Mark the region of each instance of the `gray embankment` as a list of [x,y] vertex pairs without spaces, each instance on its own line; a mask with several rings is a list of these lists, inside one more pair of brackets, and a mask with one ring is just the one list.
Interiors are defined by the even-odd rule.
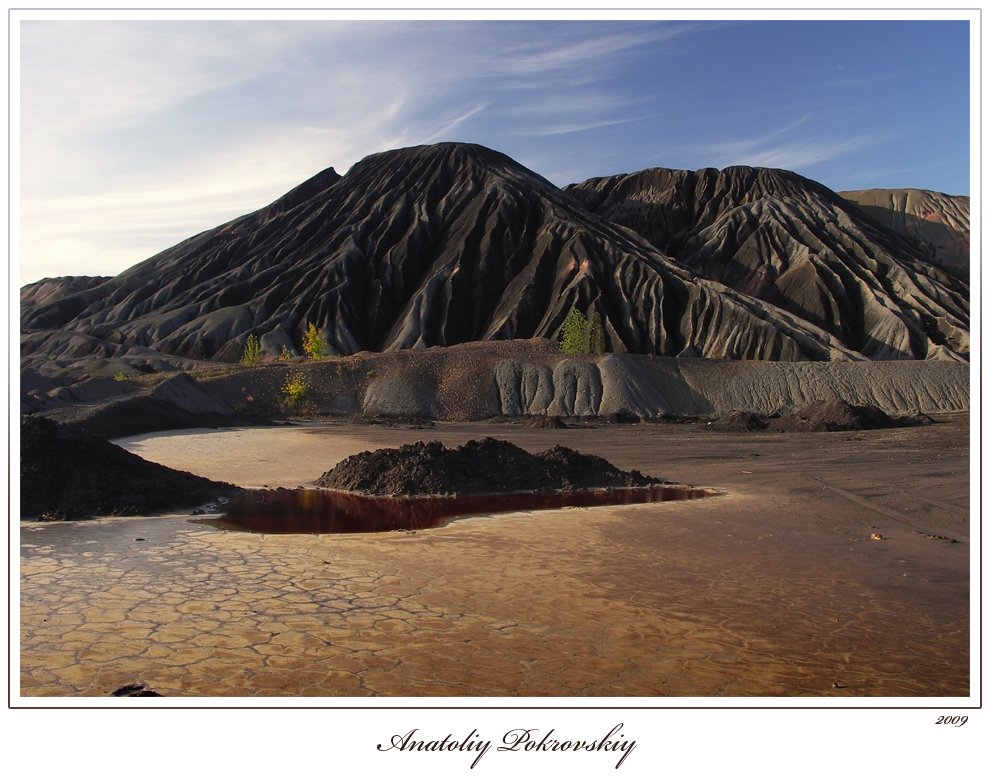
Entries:
[[710,401],[716,416],[740,409],[768,412],[778,409],[798,408],[817,400],[842,399],[853,404],[873,404],[888,413],[931,413],[969,410],[969,364],[958,362],[928,361],[863,362],[745,363],[715,362],[685,364],[682,369],[685,380]]
[[[719,416],[742,409],[764,413],[791,410],[819,400],[843,399],[853,404],[872,404],[891,414],[934,413],[969,410],[969,365],[958,362],[743,362],[658,358],[612,354],[597,359],[521,360],[504,358],[491,366],[491,391],[475,392],[468,416],[476,418],[523,415],[580,416],[629,416],[648,419],[663,416]],[[407,374],[402,381],[389,381],[388,390],[368,391],[361,409],[365,415],[407,415],[412,408],[436,418],[465,417],[439,399],[432,380]]]
[[[316,364],[265,367],[197,380],[181,373],[152,387],[92,402],[81,396],[66,405],[69,396],[41,411],[55,420],[101,436],[115,437],[157,430],[239,423],[298,414],[428,418],[440,420],[481,420],[500,416],[541,415],[568,417],[638,418],[720,416],[743,409],[767,414],[795,409],[817,400],[842,399],[855,404],[872,404],[893,415],[963,411],[969,410],[969,364],[957,362],[748,362],[618,355],[566,357],[558,353],[494,354],[487,350],[459,351],[453,348],[368,356],[367,361],[330,360]],[[303,405],[286,408],[282,386],[287,375],[301,369],[309,386]]]
[[608,355],[595,362],[563,360],[553,366],[509,360],[498,363],[493,370],[498,414],[511,415],[607,416],[613,414],[649,418],[666,415],[687,416],[718,416],[742,409],[766,413],[797,408],[817,400],[842,399],[854,404],[871,404],[895,414],[961,411],[969,409],[969,365],[956,362],[737,362]]

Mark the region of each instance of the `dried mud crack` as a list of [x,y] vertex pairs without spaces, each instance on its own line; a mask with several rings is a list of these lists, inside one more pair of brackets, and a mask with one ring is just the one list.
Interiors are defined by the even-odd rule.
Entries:
[[[726,499],[502,516],[499,520],[455,521],[434,531],[307,535],[218,531],[172,517],[20,524],[20,693],[26,697],[107,697],[118,688],[141,685],[175,702],[182,697],[320,697],[332,700],[348,697],[618,697],[949,697],[969,693],[969,417],[955,416],[924,427],[859,435],[725,435],[718,439],[696,424],[568,429],[568,446],[602,456],[623,469],[651,466],[671,480],[721,484],[732,492]],[[238,469],[220,456],[233,444],[269,459],[274,482],[309,483],[331,463],[364,450],[400,446],[417,440],[418,430],[338,423],[324,428],[254,429],[240,433],[168,436],[138,450],[165,464],[186,466],[213,479],[238,482]],[[484,436],[490,425],[438,425],[435,434],[449,448]],[[499,434],[530,451],[547,447],[538,430],[508,425]],[[155,699],[117,699],[123,705],[154,704]],[[889,541],[870,542],[872,530]]]

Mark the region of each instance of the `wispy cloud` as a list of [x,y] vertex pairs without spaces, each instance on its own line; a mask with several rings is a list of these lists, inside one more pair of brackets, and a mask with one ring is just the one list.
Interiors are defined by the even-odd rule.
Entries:
[[600,34],[570,42],[557,42],[547,40],[518,44],[510,48],[500,66],[503,72],[528,75],[539,74],[563,70],[569,71],[595,65],[616,55],[640,47],[673,39],[695,30],[699,26],[692,24],[671,24],[630,30],[625,32]]
[[449,137],[453,131],[473,117],[484,111],[490,104],[488,101],[482,103],[478,103],[450,118],[443,119],[440,126],[423,140],[424,143],[432,143]]
[[[890,77],[852,55],[858,69],[818,66],[819,59],[794,60],[804,72],[787,81],[776,71],[759,70],[761,57],[746,59],[751,88],[737,100],[725,85],[756,31],[774,34],[757,23],[597,21],[483,22],[416,21],[25,21],[13,30],[19,36],[21,97],[15,118],[19,144],[22,282],[64,271],[111,275],[196,232],[262,206],[330,164],[342,173],[363,156],[390,148],[447,140],[468,140],[497,148],[559,183],[648,164],[651,152],[705,165],[751,164],[797,168],[855,159],[862,166],[882,164],[858,152],[880,148],[879,123],[850,101],[813,102],[801,87],[842,78],[858,81],[857,96],[868,96],[871,79]],[[786,81],[790,90],[757,95],[764,71],[770,84]],[[797,117],[767,127],[783,114]]]
[[[92,267],[91,273],[112,274],[196,232],[263,205],[317,171],[332,164],[342,172],[361,157],[403,141],[424,142],[463,125],[485,107],[477,100],[458,112],[446,107],[447,91],[432,98],[422,74],[436,69],[433,52],[411,50],[393,25],[244,23],[30,22],[22,26],[20,132],[21,184],[21,280],[54,274],[54,267]],[[126,230],[141,231],[141,240],[125,237]]]
[[[52,274],[42,267],[73,245],[72,265],[93,265],[99,273],[113,273],[199,230],[264,204],[318,170],[333,164],[341,173],[361,157],[384,149],[450,139],[535,138],[577,134],[633,122],[642,116],[642,98],[599,85],[604,78],[617,73],[614,58],[694,30],[690,24],[541,24],[217,22],[31,22],[21,26],[22,277]],[[146,240],[127,240],[121,234],[125,223],[140,229]],[[118,246],[136,246],[122,266]]]
[[636,122],[642,120],[639,115],[625,118],[613,119],[603,119],[592,121],[575,121],[571,123],[549,124],[517,130],[514,134],[529,136],[549,136],[570,134]]
[[867,135],[844,138],[811,138],[759,148],[754,148],[748,152],[740,153],[734,157],[735,161],[726,163],[780,168],[798,170],[833,160],[864,148],[877,142],[877,138]]
[[908,74],[910,73],[900,73],[877,75],[853,75],[838,77],[829,83],[829,88],[842,89],[864,87],[873,87],[879,84],[889,84],[893,82],[898,82],[909,81],[918,76],[918,73]]
[[285,153],[262,160],[246,158],[239,163],[221,162],[192,177],[183,169],[170,176],[160,175],[131,186],[110,185],[94,186],[89,193],[23,199],[21,210],[23,280],[62,274],[113,274],[196,233],[218,225],[264,205],[292,187],[285,179],[285,170],[295,169],[293,184],[316,172]]
[[788,123],[756,136],[745,138],[722,138],[683,149],[688,156],[707,159],[706,165],[720,167],[744,165],[781,168],[799,171],[804,168],[830,161],[880,142],[880,138],[874,134],[862,133],[845,136],[829,135],[815,129],[815,123],[810,115],[803,115]]
[[641,95],[616,94],[597,90],[582,90],[576,94],[567,93],[544,96],[540,99],[521,99],[501,111],[501,115],[510,121],[511,127],[508,131],[511,135],[540,137],[573,133],[616,126],[640,121],[646,116],[647,100]]

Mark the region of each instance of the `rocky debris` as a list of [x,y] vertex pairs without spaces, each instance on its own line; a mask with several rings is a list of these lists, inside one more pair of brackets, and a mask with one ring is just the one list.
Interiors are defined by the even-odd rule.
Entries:
[[750,411],[737,411],[709,422],[706,426],[708,430],[723,432],[752,432],[769,430],[779,432],[824,432],[881,429],[915,426],[932,423],[932,419],[925,415],[891,416],[872,404],[856,405],[837,398],[810,403],[790,413],[769,415]]
[[930,418],[922,415],[907,417],[892,417],[876,406],[870,405],[854,405],[843,400],[837,399],[812,403],[801,408],[792,413],[770,421],[769,428],[775,431],[797,431],[801,432],[836,431],[845,431],[892,428],[919,425],[933,422]]
[[932,419],[925,415],[891,416],[872,404],[856,405],[837,398],[810,403],[790,413],[769,415],[748,411],[739,411],[731,413],[708,423],[706,428],[713,431],[730,432],[749,432],[769,430],[779,432],[824,432],[881,429],[915,426],[932,423]]
[[48,419],[34,416],[22,416],[20,427],[20,493],[22,518],[40,517],[45,520],[77,519],[98,515],[145,515],[176,509],[192,508],[215,499],[228,497],[239,491],[236,487],[167,468],[140,458],[105,440],[67,429]]
[[110,697],[161,697],[162,695],[152,690],[148,689],[146,685],[142,683],[135,683],[122,686],[111,693]]
[[743,432],[764,431],[769,427],[770,419],[765,415],[749,411],[737,411],[707,423],[707,428],[713,431],[730,432]]
[[345,459],[317,480],[316,485],[323,488],[377,495],[429,495],[501,493],[635,487],[665,483],[662,479],[645,476],[638,471],[622,472],[601,457],[580,453],[559,445],[534,455],[508,442],[486,438],[480,441],[473,440],[457,448],[449,449],[438,442],[419,442],[394,449],[384,449],[358,454]]
[[353,423],[390,428],[415,429],[430,429],[435,427],[435,422],[427,419],[411,416],[407,417],[403,416],[374,417],[362,416],[358,416],[347,420]]
[[927,539],[944,542],[951,544],[957,544],[961,541],[957,539],[942,535],[932,533],[921,530],[915,530]]
[[526,425],[536,429],[548,429],[555,430],[568,428],[566,424],[559,418],[555,416],[543,415],[531,416],[526,419]]

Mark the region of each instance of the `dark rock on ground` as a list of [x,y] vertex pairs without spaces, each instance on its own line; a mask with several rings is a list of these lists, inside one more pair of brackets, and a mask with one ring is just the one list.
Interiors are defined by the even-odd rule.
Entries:
[[22,518],[41,517],[48,520],[85,518],[95,515],[144,515],[175,509],[192,508],[215,499],[228,497],[239,491],[236,487],[165,467],[145,460],[104,440],[67,429],[46,418],[28,416],[21,419],[21,450],[20,485]]
[[749,411],[738,411],[724,416],[709,423],[706,427],[712,431],[735,432],[741,432],[762,431],[768,429],[770,418],[762,414]]
[[347,419],[352,423],[362,424],[392,428],[417,429],[429,429],[435,427],[435,422],[426,418],[395,416],[386,417],[372,416],[357,416]]
[[770,421],[769,428],[774,431],[846,431],[893,428],[919,425],[932,422],[930,418],[922,415],[897,417],[891,416],[875,406],[869,405],[855,405],[842,400],[831,400],[812,403],[792,413]]
[[760,431],[793,432],[821,432],[884,429],[922,425],[933,422],[931,418],[922,414],[910,416],[891,416],[878,407],[868,404],[857,405],[838,399],[814,402],[785,415],[769,415],[748,411],[737,411],[708,422],[706,428],[713,431],[726,432],[755,432]]
[[564,429],[569,427],[558,417],[545,415],[537,415],[527,418],[526,423],[530,427],[538,429]]
[[637,471],[622,472],[601,457],[577,452],[559,445],[537,454],[531,454],[508,442],[487,438],[480,441],[470,441],[458,448],[449,449],[438,442],[419,442],[396,449],[386,449],[358,454],[345,459],[317,480],[318,487],[377,495],[421,495],[505,493],[547,490],[573,490],[593,488],[620,488],[664,483],[662,479],[644,476]]
[[123,686],[117,689],[109,695],[113,697],[160,697],[163,695],[147,688],[147,686],[141,683],[135,683]]

